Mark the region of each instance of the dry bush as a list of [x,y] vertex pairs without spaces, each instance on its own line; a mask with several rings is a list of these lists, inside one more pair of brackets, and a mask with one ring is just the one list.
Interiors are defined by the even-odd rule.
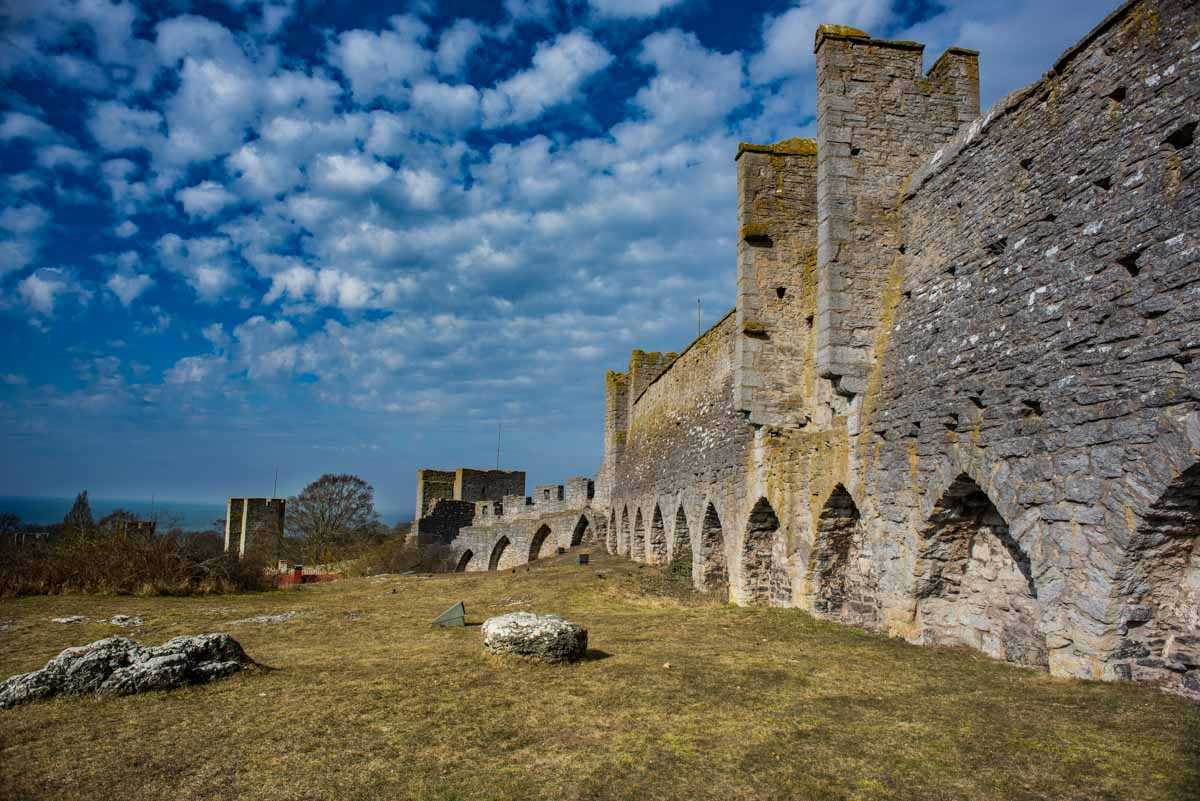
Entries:
[[384,573],[421,572],[446,572],[454,569],[451,550],[445,545],[421,545],[404,541],[403,537],[392,537],[378,544],[364,548],[353,561],[352,573],[358,575],[372,575]]
[[0,596],[78,592],[151,595],[180,595],[230,592],[262,589],[269,586],[264,577],[264,563],[260,560],[239,560],[218,550],[214,554],[212,543],[200,538],[170,534],[146,538],[117,538],[64,545],[7,546],[0,550]]

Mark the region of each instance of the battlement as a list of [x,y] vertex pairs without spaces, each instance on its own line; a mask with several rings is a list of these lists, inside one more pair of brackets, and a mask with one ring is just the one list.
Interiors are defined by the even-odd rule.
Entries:
[[525,520],[566,511],[578,510],[589,506],[595,496],[595,482],[587,476],[574,476],[566,480],[565,484],[537,485],[531,496],[517,495],[506,496],[500,501],[483,501],[475,504],[475,516],[473,526],[478,527],[498,524],[517,519]]

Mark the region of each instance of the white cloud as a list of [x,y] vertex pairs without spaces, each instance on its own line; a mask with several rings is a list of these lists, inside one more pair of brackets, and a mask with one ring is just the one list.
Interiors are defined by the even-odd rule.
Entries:
[[815,32],[819,25],[832,22],[862,29],[875,35],[890,21],[892,12],[890,0],[803,0],[799,4],[776,16],[767,16],[763,23],[763,49],[750,60],[750,74],[755,82],[762,83],[811,71],[814,66],[813,44]]
[[155,111],[136,109],[115,101],[105,101],[94,105],[88,121],[88,128],[92,135],[103,148],[113,152],[142,148],[151,149],[157,147],[161,140],[162,115]]
[[683,0],[589,0],[589,4],[600,16],[646,18],[656,16],[664,9],[680,4]]
[[0,383],[10,386],[21,386],[28,383],[27,379],[24,375],[13,373],[4,373],[0,375]]
[[742,59],[739,53],[722,54],[706,50],[694,35],[675,30],[649,35],[644,41],[640,57],[642,61],[655,67],[658,74],[635,95],[634,103],[649,112],[660,126],[685,134],[711,129],[721,123],[725,116],[744,101]]
[[431,53],[421,44],[430,31],[424,22],[410,16],[392,16],[389,21],[391,28],[377,33],[359,29],[342,32],[332,44],[329,61],[347,77],[357,101],[366,103],[377,97],[402,98],[412,80],[427,73],[432,60]]
[[175,385],[186,384],[195,384],[215,381],[223,378],[226,366],[226,359],[222,356],[208,355],[183,357],[170,368],[164,372],[164,383]]
[[424,82],[416,85],[412,90],[411,101],[413,110],[422,117],[424,122],[435,130],[460,131],[473,127],[477,124],[479,116],[480,93],[470,84],[452,85],[436,82]]
[[327,192],[338,193],[361,194],[379,186],[393,176],[393,171],[387,164],[360,153],[322,155],[312,166],[312,182],[313,186]]
[[229,346],[230,340],[221,323],[215,322],[202,329],[202,335],[207,340],[218,350],[224,350]]
[[458,19],[442,33],[436,52],[435,61],[438,72],[447,76],[455,76],[461,73],[470,54],[482,42],[482,31],[479,25],[470,19]]
[[237,198],[221,185],[213,181],[203,181],[198,184],[178,191],[175,196],[190,217],[206,218],[214,216],[227,206],[237,202]]
[[167,234],[160,238],[155,246],[160,260],[166,268],[182,276],[202,301],[211,302],[221,297],[238,282],[238,271],[232,262],[232,248],[230,240],[224,237],[205,237],[186,240],[175,234]]
[[66,167],[81,172],[87,171],[92,165],[92,158],[79,149],[60,144],[52,144],[38,148],[36,156],[36,163],[40,166],[47,169],[54,169],[60,167]]
[[138,232],[139,227],[130,220],[125,220],[114,228],[114,234],[118,237],[124,239],[130,238]]
[[123,306],[127,307],[155,283],[149,275],[143,274],[126,274],[117,272],[111,275],[104,285],[120,300]]
[[7,141],[15,139],[27,139],[33,141],[52,141],[58,137],[58,133],[50,126],[37,118],[21,112],[12,111],[4,114],[0,118],[0,141]]
[[50,214],[40,206],[30,204],[6,207],[0,214],[0,228],[14,235],[27,235],[39,232],[50,221]]
[[551,42],[543,42],[538,45],[533,56],[531,67],[501,82],[493,89],[484,90],[482,103],[485,126],[491,128],[528,122],[538,117],[547,109],[572,99],[587,79],[608,66],[614,57],[585,31],[577,30],[559,36]]
[[85,303],[88,295],[71,272],[58,268],[40,268],[17,284],[17,292],[20,297],[32,311],[46,317],[53,316],[57,304],[61,296],[74,295]]

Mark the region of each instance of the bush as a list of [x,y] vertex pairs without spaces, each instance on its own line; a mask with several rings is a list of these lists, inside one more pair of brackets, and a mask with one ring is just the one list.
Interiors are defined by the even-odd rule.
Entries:
[[451,549],[443,545],[421,545],[404,541],[403,537],[392,537],[378,544],[364,548],[352,562],[351,573],[358,575],[372,575],[384,573],[399,573],[408,571],[423,572],[446,572],[454,569]]
[[251,559],[239,560],[218,550],[214,553],[213,543],[206,539],[174,533],[150,538],[116,538],[62,545],[0,546],[0,596],[78,592],[149,595],[180,595],[257,590],[270,586],[264,575],[265,564]]

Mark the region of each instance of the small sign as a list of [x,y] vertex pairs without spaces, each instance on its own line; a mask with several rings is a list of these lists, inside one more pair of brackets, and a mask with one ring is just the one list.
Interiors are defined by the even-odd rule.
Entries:
[[589,553],[582,553],[578,555],[578,565],[585,565],[589,564]]
[[465,624],[465,607],[464,603],[460,601],[449,608],[436,618],[431,624],[435,626],[452,627],[463,627]]

